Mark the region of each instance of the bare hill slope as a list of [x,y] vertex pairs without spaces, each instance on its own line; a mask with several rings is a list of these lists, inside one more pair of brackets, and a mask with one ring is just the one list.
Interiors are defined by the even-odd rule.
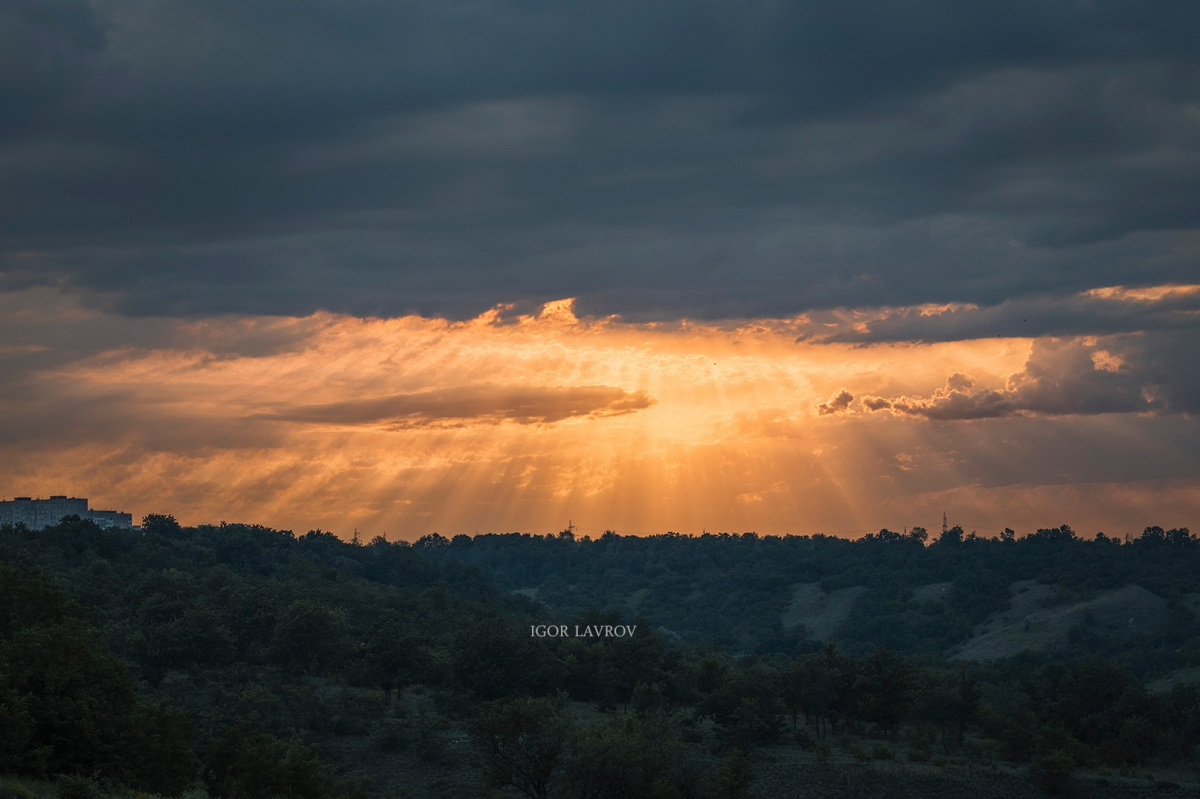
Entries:
[[859,596],[867,589],[864,585],[839,589],[826,594],[819,583],[804,583],[795,585],[792,600],[781,616],[781,621],[786,630],[803,624],[810,637],[816,640],[828,640],[849,616]]
[[1064,641],[1072,628],[1081,624],[1089,624],[1106,634],[1131,635],[1156,631],[1166,620],[1170,612],[1166,600],[1137,585],[1129,585],[1099,594],[1091,600],[1069,604],[1052,605],[1059,593],[1056,587],[1020,580],[1010,586],[1012,601],[1008,610],[994,613],[976,629],[975,634],[952,658],[960,660],[991,660],[1005,658],[1027,650],[1055,649]]

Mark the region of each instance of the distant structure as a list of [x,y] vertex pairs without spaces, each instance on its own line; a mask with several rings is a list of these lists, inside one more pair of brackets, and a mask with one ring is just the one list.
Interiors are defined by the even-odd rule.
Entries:
[[942,533],[945,534],[948,532],[948,526],[946,513],[944,512],[943,514]]
[[111,510],[89,510],[87,498],[68,497],[64,495],[54,495],[47,499],[34,499],[30,497],[17,497],[12,500],[0,500],[0,524],[24,524],[28,529],[38,530],[58,524],[64,517],[74,515],[93,522],[103,528],[132,528],[132,514]]

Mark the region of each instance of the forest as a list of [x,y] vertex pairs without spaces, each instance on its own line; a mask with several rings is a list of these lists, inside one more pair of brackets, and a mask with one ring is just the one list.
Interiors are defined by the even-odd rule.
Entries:
[[[320,529],[301,534],[251,525],[182,527],[169,515],[150,515],[137,530],[103,529],[74,517],[44,530],[0,526],[0,798],[182,797],[201,799],[376,797],[687,798],[817,796],[902,796],[1200,796],[1200,617],[1200,541],[1186,529],[1147,528],[1137,536],[1082,538],[1066,526],[988,539],[953,527],[931,540],[924,530],[884,531],[859,539],[738,534],[581,537],[569,529],[553,535],[426,536],[414,542],[346,541]],[[622,636],[533,636],[537,625],[637,630]]]

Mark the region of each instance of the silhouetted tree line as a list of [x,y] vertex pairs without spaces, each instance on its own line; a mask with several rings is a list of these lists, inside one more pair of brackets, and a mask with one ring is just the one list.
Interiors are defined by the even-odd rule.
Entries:
[[[324,736],[374,735],[382,746],[437,746],[428,721],[401,724],[380,714],[397,693],[419,686],[436,694],[442,714],[469,730],[484,781],[535,797],[710,797],[747,795],[755,750],[786,743],[817,750],[847,732],[907,746],[920,758],[985,746],[1000,756],[1060,769],[1076,765],[1133,765],[1192,758],[1200,739],[1200,696],[1192,687],[1151,695],[1125,665],[1069,652],[1063,657],[1029,656],[983,667],[946,663],[928,651],[911,658],[851,635],[849,647],[775,637],[780,647],[759,652],[719,645],[740,613],[753,615],[760,605],[750,600],[804,581],[874,586],[876,609],[915,584],[951,580],[950,616],[998,606],[993,591],[1011,578],[1052,576],[1077,593],[1144,579],[1166,595],[1192,593],[1197,542],[1187,531],[1150,529],[1127,545],[1110,539],[1081,540],[1065,527],[1007,540],[948,533],[927,546],[922,531],[878,534],[861,541],[733,536],[582,539],[508,536],[355,544],[318,530],[301,535],[246,524],[185,528],[168,516],[148,516],[139,531],[100,528],[75,518],[43,531],[0,527],[0,774],[77,775],[171,796],[199,783],[215,798],[363,796],[373,788],[341,780],[314,744]],[[641,578],[685,604],[692,595],[731,587],[719,563],[746,580],[731,595],[708,643],[693,645],[642,617],[632,638],[533,638],[528,626],[549,621],[578,626],[621,623],[620,611],[584,609],[569,615],[495,586],[507,562],[526,581],[612,580],[634,590]],[[379,699],[368,709],[331,704],[330,684],[370,689]],[[570,701],[593,703],[607,715],[585,724],[571,711]],[[1185,623],[1155,646],[1191,633]]]
[[[538,598],[560,612],[577,613],[593,608],[636,614],[693,642],[714,644],[736,652],[801,654],[819,649],[825,642],[810,639],[802,627],[785,629],[780,621],[797,583],[819,583],[826,592],[858,585],[867,588],[834,639],[844,650],[863,656],[881,645],[905,654],[946,653],[969,638],[989,614],[1008,607],[1012,582],[1029,579],[1058,586],[1062,603],[1086,598],[1133,582],[1169,600],[1177,620],[1166,638],[1155,633],[1127,647],[1124,638],[1092,642],[1086,653],[1120,658],[1140,676],[1184,666],[1200,643],[1200,628],[1183,600],[1187,593],[1200,593],[1200,543],[1189,530],[1148,527],[1137,537],[1098,535],[1087,540],[1065,525],[1021,536],[1007,529],[999,537],[984,537],[953,526],[933,539],[919,526],[902,533],[885,530],[854,540],[825,536],[761,536],[754,534],[623,536],[609,532],[596,538],[562,535],[496,534],[447,538],[435,534],[419,539],[413,547],[441,563],[455,562],[484,568],[504,590],[535,589]],[[943,600],[919,602],[913,590],[937,582],[950,584]]]

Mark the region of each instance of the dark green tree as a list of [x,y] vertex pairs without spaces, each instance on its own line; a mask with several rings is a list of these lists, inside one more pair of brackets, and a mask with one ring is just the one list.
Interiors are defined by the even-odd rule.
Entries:
[[271,642],[273,656],[279,664],[310,674],[320,673],[334,666],[343,659],[347,651],[346,639],[347,623],[344,613],[321,603],[307,599],[299,599],[290,604],[281,614],[276,624]]
[[556,702],[546,699],[518,698],[497,700],[480,706],[468,727],[470,737],[479,755],[485,781],[493,787],[511,786],[532,799],[549,799],[564,780],[566,747],[573,732],[573,723]]
[[888,738],[899,723],[904,720],[909,710],[915,673],[913,667],[890,650],[880,647],[862,662],[857,688],[862,704],[862,714],[864,719],[878,725]]
[[702,714],[711,718],[721,728],[722,736],[736,747],[743,748],[776,740],[779,736],[782,707],[777,691],[777,676],[764,666],[756,665],[735,672],[727,683],[702,701],[699,708]]
[[325,799],[339,794],[328,767],[320,760],[314,747],[297,742],[285,742],[264,733],[254,731],[243,725],[235,725],[219,731],[206,750],[204,781],[210,794],[219,799]]

